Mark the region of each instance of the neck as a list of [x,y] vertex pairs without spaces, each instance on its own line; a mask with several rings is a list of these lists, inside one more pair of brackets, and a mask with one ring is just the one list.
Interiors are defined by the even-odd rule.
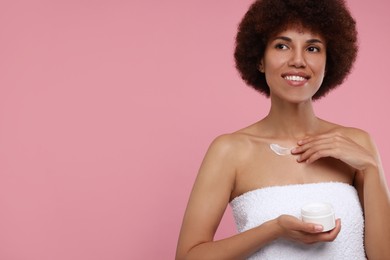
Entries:
[[270,113],[264,118],[264,122],[269,126],[269,132],[273,135],[285,139],[299,139],[304,137],[309,134],[313,133],[317,130],[319,126],[320,120],[315,116],[311,101],[307,101],[309,102],[296,104],[288,103],[275,105],[271,105]]

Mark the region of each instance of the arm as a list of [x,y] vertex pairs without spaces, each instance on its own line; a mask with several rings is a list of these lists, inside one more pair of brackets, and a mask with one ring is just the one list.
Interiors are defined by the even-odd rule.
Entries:
[[363,143],[367,149],[375,158],[375,164],[365,168],[357,172],[355,180],[355,184],[358,189],[359,195],[361,199],[364,210],[365,220],[365,242],[366,252],[369,259],[385,259],[390,256],[390,198],[383,171],[379,154],[374,144],[368,136]]
[[224,212],[229,202],[231,194],[235,184],[235,178],[237,161],[240,155],[239,150],[240,145],[229,136],[223,136],[215,140],[210,147],[205,157],[200,169],[189,200],[182,225],[177,248],[176,259],[243,259],[249,256],[271,241],[280,237],[284,237],[306,243],[313,243],[319,241],[330,241],[334,240],[340,229],[340,225],[339,220],[336,228],[332,232],[320,233],[321,229],[312,224],[305,223],[291,216],[281,216],[278,218],[267,222],[257,227],[247,231],[225,239],[217,241],[213,241],[214,236]]
[[356,129],[350,129],[347,131],[335,131],[325,134],[307,138],[298,143],[299,147],[292,152],[301,155],[299,162],[304,162],[311,163],[323,157],[333,157],[342,161],[348,164],[356,170],[354,184],[358,192],[360,200],[364,210],[365,224],[365,247],[366,253],[369,259],[384,259],[390,255],[390,197],[378,152],[373,142],[367,133]]

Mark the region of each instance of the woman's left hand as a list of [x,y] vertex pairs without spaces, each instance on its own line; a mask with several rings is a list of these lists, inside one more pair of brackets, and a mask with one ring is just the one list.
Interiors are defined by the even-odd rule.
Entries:
[[332,157],[340,160],[358,170],[362,171],[371,166],[375,166],[376,162],[374,156],[366,149],[348,137],[339,132],[332,131],[328,133],[315,136],[311,136],[301,140],[298,142],[298,146],[292,150],[292,154],[299,155],[297,161],[302,162],[311,163],[321,158],[328,157]]

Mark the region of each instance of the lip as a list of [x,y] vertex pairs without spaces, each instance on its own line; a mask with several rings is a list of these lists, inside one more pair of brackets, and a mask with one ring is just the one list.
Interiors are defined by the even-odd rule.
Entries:
[[[308,81],[311,78],[309,74],[303,72],[299,72],[291,71],[292,72],[288,72],[284,73],[281,75],[284,80],[286,80],[289,85],[297,87],[302,86],[304,86]],[[298,76],[303,78],[306,80],[301,81],[289,80],[284,77],[288,77],[286,76]]]
[[285,73],[284,73],[281,75],[283,78],[287,76],[298,76],[308,79],[310,79],[310,75],[304,72],[300,71],[290,71]]

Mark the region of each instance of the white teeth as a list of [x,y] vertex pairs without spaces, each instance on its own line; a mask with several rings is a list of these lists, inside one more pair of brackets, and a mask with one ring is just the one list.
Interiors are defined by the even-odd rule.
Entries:
[[287,80],[294,81],[302,81],[306,80],[305,78],[300,76],[295,76],[296,75],[292,76],[287,76],[283,77]]

